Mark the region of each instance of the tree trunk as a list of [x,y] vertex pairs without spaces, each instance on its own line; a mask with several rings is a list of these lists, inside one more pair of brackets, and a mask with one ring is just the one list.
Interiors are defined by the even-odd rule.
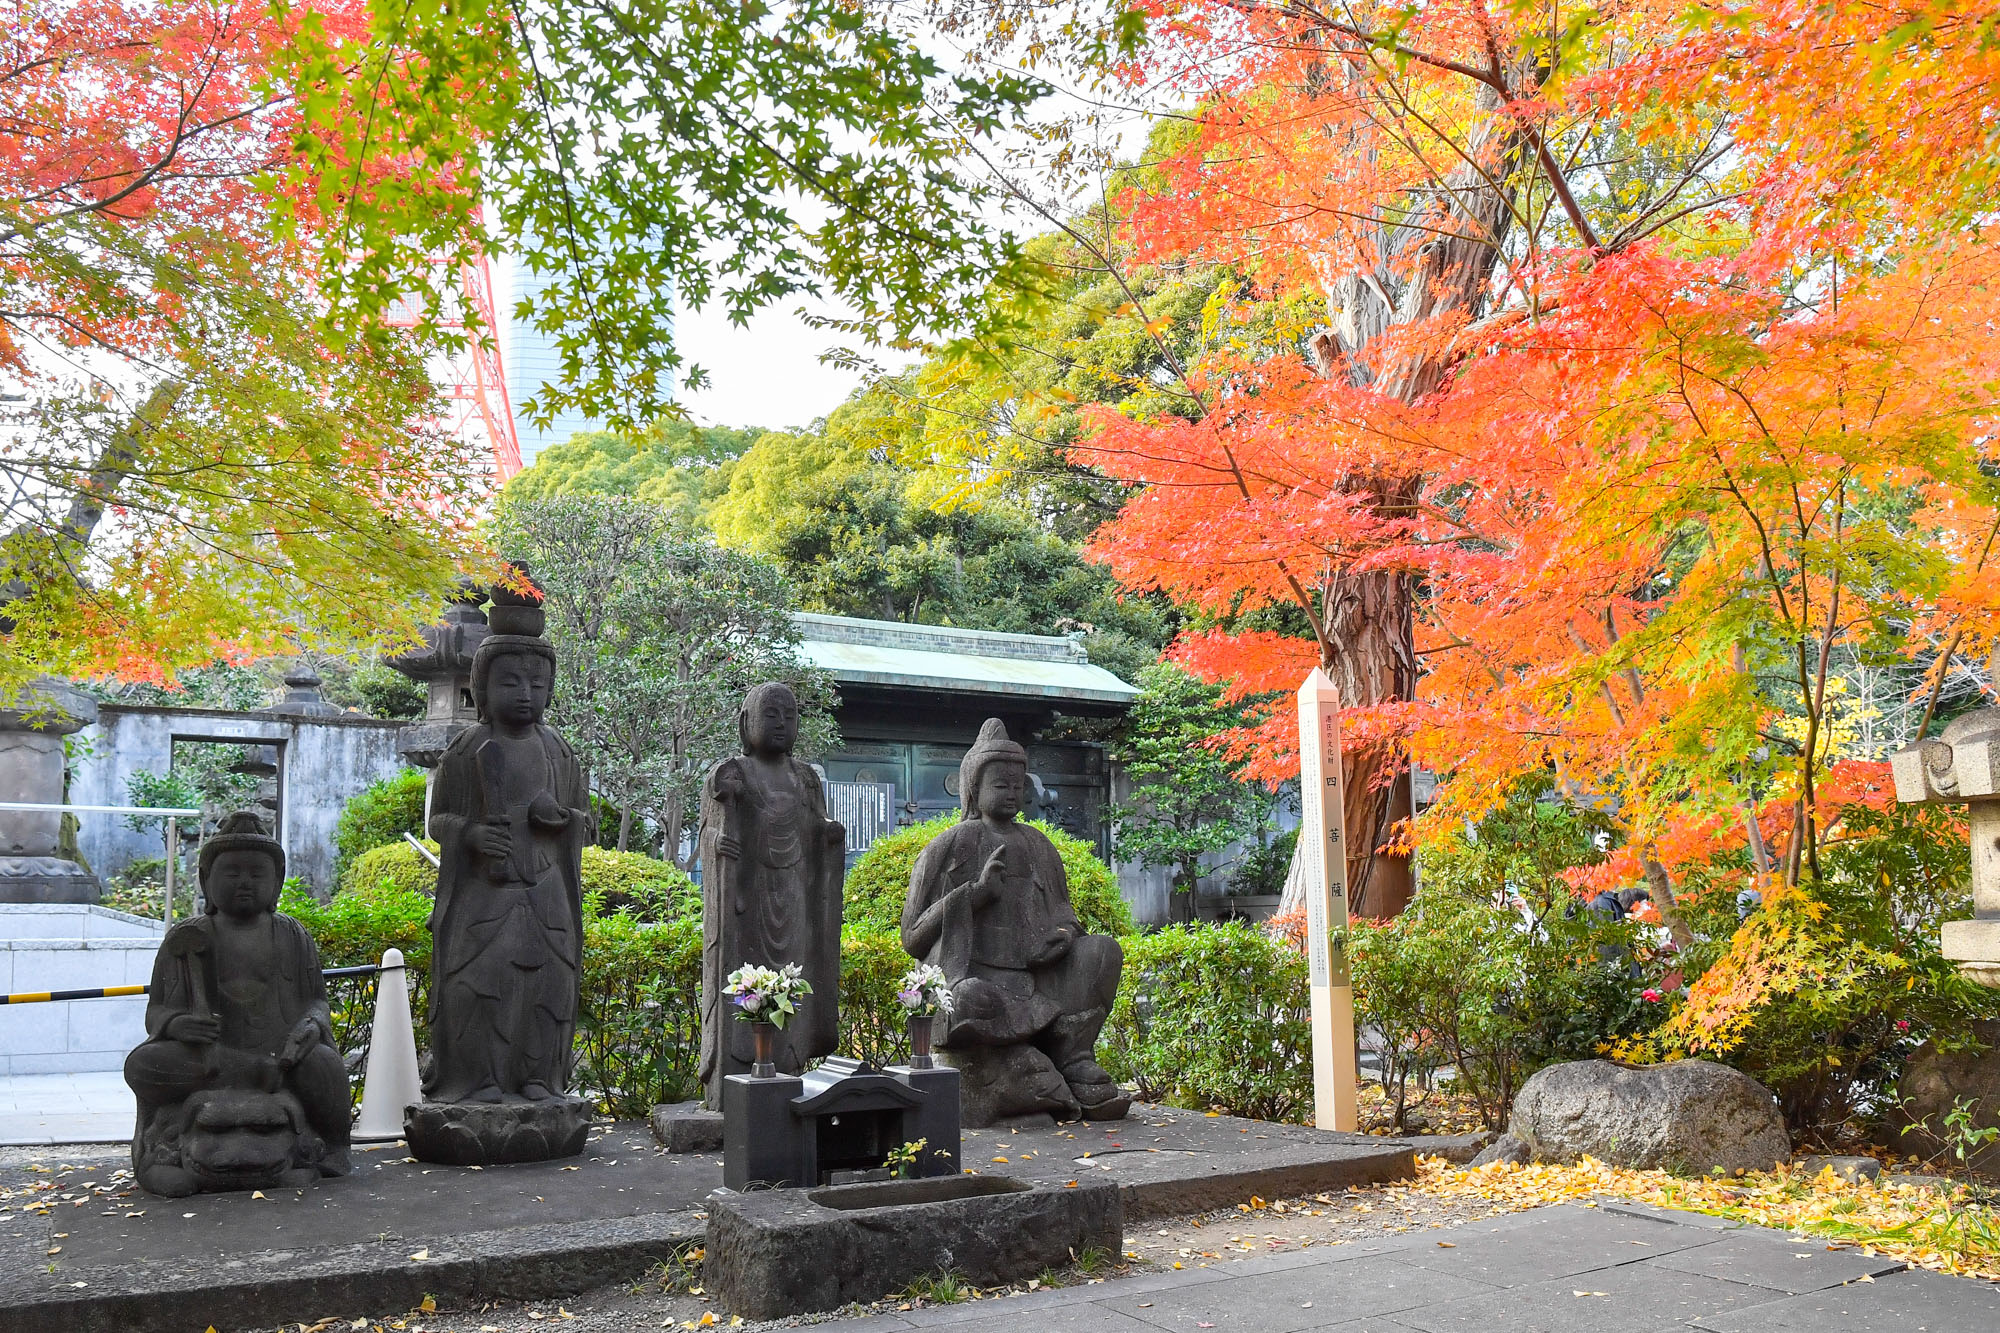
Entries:
[[[1319,373],[1406,403],[1415,403],[1441,388],[1450,363],[1434,351],[1378,363],[1369,353],[1387,333],[1458,309],[1474,314],[1482,308],[1511,218],[1511,187],[1491,184],[1512,179],[1507,166],[1490,176],[1479,166],[1461,165],[1449,174],[1439,195],[1451,203],[1376,224],[1373,239],[1380,259],[1373,272],[1345,272],[1328,283],[1329,327],[1311,339],[1310,349]],[[1336,565],[1320,595],[1321,662],[1340,689],[1342,706],[1366,706],[1413,700],[1416,677],[1412,578],[1386,569],[1346,575]],[[1408,856],[1378,851],[1397,823],[1413,816],[1411,781],[1401,745],[1387,743],[1348,749],[1343,758],[1351,912],[1384,919],[1402,911],[1412,896],[1415,881]],[[1390,520],[1411,509],[1422,491],[1421,477],[1358,474],[1341,482],[1341,489],[1365,494],[1376,514]],[[1527,146],[1519,131],[1502,131],[1494,117],[1468,142],[1466,157],[1476,163],[1513,163]],[[1496,112],[1501,100],[1492,88],[1481,89],[1481,111]],[[1283,911],[1303,906],[1287,897]]]
[[623,853],[629,851],[629,840],[632,821],[632,813],[628,804],[620,809],[619,830],[617,840],[617,851]]

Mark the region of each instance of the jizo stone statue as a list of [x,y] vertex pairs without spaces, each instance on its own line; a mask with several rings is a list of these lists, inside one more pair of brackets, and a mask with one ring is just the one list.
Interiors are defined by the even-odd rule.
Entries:
[[961,1071],[964,1124],[980,1128],[1008,1118],[1044,1113],[1063,1119],[1122,1119],[1131,1101],[1094,1059],[1094,1045],[1114,1001],[1122,967],[1122,948],[1114,938],[1085,933],[1073,909],[1059,852],[1045,834],[1016,820],[1029,795],[1026,751],[1007,737],[1002,721],[990,718],[960,764],[961,821],[928,844],[915,863],[902,921],[902,944],[912,956],[943,968],[954,1000],[939,1045],[945,1060]]
[[318,950],[304,926],[274,910],[283,880],[286,854],[253,811],[230,815],[200,849],[199,876],[205,904],[202,914],[176,924],[164,938],[152,972],[146,1020],[148,1038],[127,1057],[124,1074],[139,1103],[132,1158],[139,1185],[152,1193],[176,1198],[200,1191],[296,1185],[347,1173],[351,1100],[344,1064],[334,1044]]
[[[430,833],[439,845],[439,887],[430,920],[433,937],[430,989],[432,1061],[424,1086],[426,1098],[405,1121],[413,1153],[424,1160],[467,1162],[534,1160],[580,1152],[589,1103],[566,1097],[580,989],[582,937],[581,852],[592,824],[583,776],[570,746],[542,720],[551,696],[555,659],[535,596],[501,587],[494,590],[490,633],[475,652],[470,679],[480,721],[453,739],[440,761],[431,799]],[[442,1108],[496,1108],[490,1113]]]
[[813,990],[798,1015],[776,1037],[774,1064],[780,1073],[799,1074],[809,1060],[834,1053],[838,1040],[838,1001],[845,829],[827,816],[824,789],[817,771],[793,754],[799,731],[799,709],[793,690],[781,683],[764,683],[748,691],[738,717],[744,753],[719,762],[703,786],[700,844],[704,902],[703,1033],[701,1068],[709,1108],[720,1110],[723,1077],[750,1071],[752,1056],[750,1025],[735,1021],[720,992],[731,971],[748,962],[773,967],[798,962]]

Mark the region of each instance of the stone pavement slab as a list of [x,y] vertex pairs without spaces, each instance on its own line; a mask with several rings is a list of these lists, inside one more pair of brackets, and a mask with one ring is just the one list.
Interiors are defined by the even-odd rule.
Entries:
[[1863,1277],[1877,1278],[1904,1269],[1902,1262],[1879,1256],[1867,1256],[1855,1249],[1828,1250],[1824,1242],[1778,1235],[1752,1228],[1748,1234],[1728,1235],[1711,1243],[1661,1256],[1654,1262],[1661,1268],[1709,1276],[1794,1294],[1817,1291],[1855,1281]]
[[1268,1274],[1229,1278],[1183,1290],[1172,1288],[1144,1294],[1138,1293],[1101,1302],[1159,1329],[1214,1329],[1221,1333],[1290,1333],[1323,1327],[1331,1321],[1370,1317],[1469,1298],[1477,1302],[1490,1301],[1497,1291],[1491,1284],[1429,1270],[1388,1257],[1363,1257],[1340,1262],[1338,1248],[1325,1252],[1328,1261]]
[[1828,1290],[1795,1296],[1727,1314],[1700,1318],[1693,1326],[1705,1333],[1983,1333],[2000,1327],[2000,1286],[1913,1269]]
[[0,1147],[80,1143],[112,1143],[130,1140],[136,1119],[136,1103],[120,1072],[72,1074],[16,1075],[0,1078]]
[[1647,1219],[1609,1215],[1602,1209],[1560,1208],[1539,1210],[1455,1229],[1449,1242],[1434,1242],[1411,1253],[1408,1262],[1502,1287],[1529,1284],[1609,1268],[1710,1243],[1716,1238],[1705,1230]]
[[1396,1319],[1406,1327],[1426,1333],[1565,1333],[1569,1330],[1589,1330],[1593,1333],[1653,1333],[1684,1328],[1698,1317],[1760,1305],[1785,1293],[1657,1267],[1642,1260],[1550,1281],[1514,1286],[1487,1296],[1403,1311]]
[[[1975,1333],[2000,1327],[2000,1286],[1897,1269],[1896,1263],[1695,1214],[1563,1205],[1454,1229],[1444,1245],[1431,1230],[1356,1247],[1336,1246],[957,1306],[869,1316],[830,1325],[830,1333],[896,1333],[927,1328],[946,1333],[1010,1333],[1047,1328],[1089,1333],[1205,1333],[1551,1333]],[[1797,1294],[1745,1279],[1763,1275],[1795,1285],[1826,1280],[1847,1284]]]

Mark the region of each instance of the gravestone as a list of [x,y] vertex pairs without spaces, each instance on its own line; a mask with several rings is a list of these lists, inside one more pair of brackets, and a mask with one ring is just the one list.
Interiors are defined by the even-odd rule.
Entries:
[[941,968],[951,985],[952,1007],[941,1023],[940,1054],[962,1075],[963,1123],[976,1129],[1010,1118],[1047,1114],[1063,1119],[1120,1119],[1131,1100],[1094,1060],[1094,1047],[1118,988],[1123,952],[1115,938],[1085,933],[1071,904],[1060,854],[1045,834],[1016,820],[1028,793],[1026,754],[997,719],[989,719],[960,764],[961,822],[932,840],[917,858],[903,915],[902,942],[912,956]]
[[285,854],[252,811],[233,814],[201,848],[199,863],[204,912],[169,929],[155,958],[146,1017],[147,1038],[126,1060],[125,1076],[139,1103],[132,1156],[138,1183],[153,1194],[177,1197],[203,1191],[298,1185],[348,1173],[350,1095],[343,1061],[334,1043],[317,947],[303,926],[274,910],[284,875]]
[[488,633],[474,654],[470,677],[479,722],[455,736],[441,757],[432,795],[429,831],[440,847],[438,889],[430,920],[433,937],[429,1005],[433,1059],[424,1085],[425,1100],[408,1108],[404,1125],[411,1152],[421,1160],[463,1165],[542,1160],[582,1151],[594,1108],[590,1100],[566,1095],[579,997],[582,941],[581,850],[590,835],[591,819],[583,776],[570,747],[542,720],[550,699],[555,661],[536,593],[495,588]]
[[719,763],[703,785],[700,843],[704,921],[701,1075],[711,1111],[722,1107],[723,1079],[752,1069],[750,1024],[739,1022],[721,993],[730,973],[747,963],[775,968],[798,963],[813,991],[799,1014],[776,1035],[773,1062],[780,1074],[799,1074],[809,1062],[837,1050],[845,830],[827,815],[823,786],[816,770],[792,754],[799,730],[798,705],[792,690],[782,683],[764,683],[748,691],[738,716],[743,752]]
[[[46,676],[27,685],[13,702],[0,710],[0,801],[40,804],[64,803],[64,737],[97,722],[97,705],[87,694]],[[63,844],[63,815],[57,812],[0,811],[0,903],[96,903],[101,895],[97,878]]]

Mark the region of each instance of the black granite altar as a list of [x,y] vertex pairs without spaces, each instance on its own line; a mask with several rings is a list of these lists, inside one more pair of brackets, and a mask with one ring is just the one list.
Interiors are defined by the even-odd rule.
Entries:
[[205,911],[172,927],[163,940],[151,975],[146,1021],[148,1038],[127,1057],[124,1073],[139,1106],[132,1149],[134,1171],[142,1188],[166,1197],[304,1183],[347,1173],[351,1101],[343,1061],[333,1041],[324,981],[315,944],[301,924],[275,911],[286,855],[252,811],[231,815],[201,849],[198,866]]
[[978,1128],[1015,1116],[1047,1113],[1060,1119],[1119,1119],[1131,1101],[1094,1058],[1094,1045],[1116,997],[1123,951],[1115,938],[1085,933],[1072,907],[1060,855],[1046,834],[1017,820],[1027,795],[1026,750],[1009,740],[1000,719],[991,719],[961,763],[962,821],[930,841],[913,868],[902,924],[902,944],[912,956],[942,968],[951,986],[952,1006],[943,1019],[939,1048],[946,1062],[962,1072],[963,1123]]
[[724,1185],[732,1189],[810,1187],[886,1174],[885,1159],[900,1147],[922,1141],[912,1172],[923,1177],[956,1175],[960,1168],[959,1077],[954,1069],[892,1066],[884,1070],[847,1057],[834,1057],[802,1076],[729,1075],[723,1082]]

